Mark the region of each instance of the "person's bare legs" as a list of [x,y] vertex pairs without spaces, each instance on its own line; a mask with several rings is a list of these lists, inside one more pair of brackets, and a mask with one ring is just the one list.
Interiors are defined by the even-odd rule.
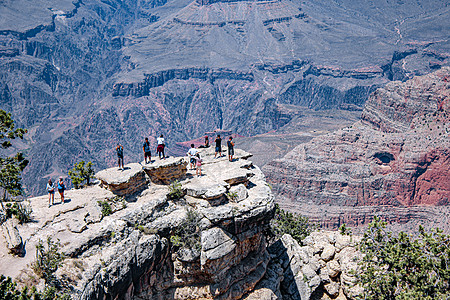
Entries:
[[61,202],[63,205],[65,201],[64,198],[64,191],[60,192],[59,190],[59,193],[61,198]]

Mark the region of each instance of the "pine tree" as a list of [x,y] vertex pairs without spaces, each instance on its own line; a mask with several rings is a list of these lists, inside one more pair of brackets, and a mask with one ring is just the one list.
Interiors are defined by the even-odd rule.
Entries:
[[[3,191],[3,195],[1,200],[5,200],[8,194],[14,196],[21,195],[23,192],[21,180],[21,173],[27,165],[28,161],[20,151],[14,155],[4,157],[0,155],[0,187]],[[1,149],[6,150],[12,146],[12,140],[16,138],[23,139],[23,136],[27,131],[21,128],[15,128],[15,125],[10,113],[0,110],[0,145]]]
[[86,185],[90,185],[90,179],[93,178],[94,171],[92,168],[92,162],[89,161],[89,162],[85,164],[85,161],[81,161],[75,165],[73,169],[69,171],[69,175],[76,189],[80,188],[83,182],[86,181]]

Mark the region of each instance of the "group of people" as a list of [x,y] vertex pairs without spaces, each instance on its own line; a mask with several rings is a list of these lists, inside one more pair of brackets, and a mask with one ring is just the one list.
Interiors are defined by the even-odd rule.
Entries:
[[[157,139],[157,148],[156,150],[158,155],[160,159],[164,159],[166,158],[165,153],[165,141],[162,133]],[[143,148],[145,164],[151,163],[152,161],[151,157],[152,157],[151,153],[150,144],[148,138],[145,138],[145,140],[143,144]],[[124,150],[123,146],[119,143],[117,143],[116,149],[116,153],[118,158],[119,171],[124,169]]]
[[[201,169],[202,164],[202,160],[199,153],[194,144],[191,144],[191,148],[188,150],[187,154],[190,159],[190,168],[192,171],[195,167],[197,177],[202,176]],[[222,138],[218,134],[214,142],[215,142],[215,154],[214,159],[222,157]],[[234,149],[235,144],[232,137],[230,136],[227,142],[228,152],[228,159],[231,163],[233,161]],[[205,141],[204,145],[199,146],[199,148],[209,148],[209,137],[205,135]]]
[[62,177],[60,177],[58,183],[57,181],[56,185],[53,183],[51,179],[49,179],[47,185],[47,189],[49,196],[49,206],[47,207],[50,207],[55,204],[54,201],[55,190],[57,189],[60,195],[61,200],[61,204],[64,204],[64,197],[65,185]]

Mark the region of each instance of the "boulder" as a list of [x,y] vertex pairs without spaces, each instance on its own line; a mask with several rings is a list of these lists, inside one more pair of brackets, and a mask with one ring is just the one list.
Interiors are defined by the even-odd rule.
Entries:
[[130,196],[145,189],[147,183],[147,179],[144,171],[141,165],[137,163],[126,164],[123,170],[115,168],[110,168],[99,172],[94,176],[100,180],[101,184],[106,187],[112,192],[117,195],[122,196]]
[[178,157],[169,157],[162,160],[156,159],[152,162],[148,164],[143,163],[143,168],[145,172],[149,177],[152,183],[161,184],[169,184],[174,181],[185,179],[187,170],[186,167],[188,163],[184,158]]
[[18,223],[16,219],[7,219],[1,226],[2,232],[6,242],[6,247],[8,248],[10,252],[14,254],[19,255],[22,253],[23,249],[23,244],[22,237],[21,237],[17,228],[17,223]]

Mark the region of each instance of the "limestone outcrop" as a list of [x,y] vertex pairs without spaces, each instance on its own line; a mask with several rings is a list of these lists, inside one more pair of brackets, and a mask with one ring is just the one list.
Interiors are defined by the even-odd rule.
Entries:
[[420,224],[427,225],[443,225],[445,230],[450,230],[448,224],[434,224],[437,212],[432,207],[439,206],[437,211],[448,212],[450,208],[450,99],[450,68],[444,68],[426,76],[420,76],[405,82],[393,82],[376,91],[367,102],[360,121],[351,126],[312,140],[308,143],[298,146],[283,158],[276,160],[263,168],[274,187],[274,191],[284,208],[298,210],[302,207],[302,212],[326,226],[335,227],[345,222],[354,225],[363,225],[370,221],[374,210],[381,210],[388,220],[395,223],[413,222],[406,229],[414,228]]
[[315,231],[303,241],[304,246],[300,246],[298,242],[289,235],[285,234],[282,238],[268,248],[271,259],[264,277],[258,284],[253,292],[247,296],[245,300],[270,299],[353,299],[364,291],[357,283],[354,272],[359,272],[358,262],[361,258],[361,253],[355,248],[361,238],[357,236],[343,235],[335,231]]
[[101,184],[111,190],[114,194],[122,196],[127,195],[131,195],[141,191],[145,188],[147,181],[144,170],[140,164],[136,163],[128,164],[122,169],[116,167],[103,170],[95,174],[95,177],[100,180]]
[[[68,256],[56,274],[63,285],[69,288],[74,299],[103,299],[107,298],[144,299],[240,299],[253,290],[266,273],[270,258],[265,233],[274,212],[273,196],[262,172],[247,159],[252,155],[237,149],[235,161],[231,162],[225,157],[214,159],[213,148],[200,151],[204,161],[203,176],[197,177],[194,170],[186,170],[186,158],[157,161],[146,165],[136,164],[125,165],[125,170],[109,169],[96,173],[102,184],[78,190],[67,190],[65,203],[46,208],[46,196],[31,199],[34,222],[18,226],[26,246],[26,255],[20,259],[10,255],[0,256],[0,272],[25,282],[29,267],[34,259],[35,247],[38,241],[51,237],[60,241],[63,252]],[[168,196],[171,185],[164,184],[175,179],[180,182],[178,197]],[[169,167],[184,171],[164,177]],[[159,175],[150,176],[146,174],[148,170]],[[15,269],[8,268],[6,264],[15,264]],[[132,193],[133,197],[127,197],[127,193]]]

